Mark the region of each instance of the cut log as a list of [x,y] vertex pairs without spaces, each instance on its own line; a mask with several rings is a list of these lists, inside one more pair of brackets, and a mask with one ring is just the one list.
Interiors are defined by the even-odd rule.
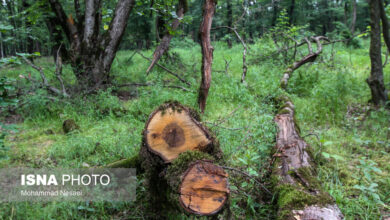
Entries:
[[229,214],[229,212],[224,212],[223,210],[229,211],[228,206],[228,198],[230,193],[227,174],[223,169],[215,164],[215,158],[206,153],[195,151],[188,151],[180,154],[172,163],[162,166],[151,167],[148,163],[145,168],[146,187],[148,191],[148,199],[151,206],[151,212],[156,213],[162,218],[167,217],[168,213],[172,211],[180,211],[188,215],[194,214],[195,215],[207,216],[219,214]]
[[196,161],[193,165],[189,167],[184,175],[180,189],[180,201],[184,209],[189,212],[200,215],[212,215],[221,210],[228,198],[229,192],[227,174],[222,168],[206,161]]
[[164,104],[151,114],[143,132],[143,147],[146,147],[148,151],[160,157],[164,163],[169,163],[176,158],[177,158],[180,153],[191,150],[194,150],[206,152],[213,152],[217,148],[219,149],[218,144],[216,140],[209,130],[198,121],[199,117],[196,112],[176,102],[169,102]]
[[174,101],[170,101],[157,108],[150,116],[145,126],[143,133],[143,142],[139,154],[142,168],[145,172],[145,185],[148,193],[147,196],[150,206],[151,212],[155,213],[164,219],[170,211],[179,210],[187,214],[204,215],[206,216],[221,213],[227,203],[229,192],[227,175],[221,167],[215,165],[214,161],[221,161],[222,155],[218,142],[213,134],[204,126],[199,122],[200,118],[197,112]]

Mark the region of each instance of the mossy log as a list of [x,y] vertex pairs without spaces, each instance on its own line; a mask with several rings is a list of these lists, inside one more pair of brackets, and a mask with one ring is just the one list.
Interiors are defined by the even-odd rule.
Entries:
[[310,147],[301,137],[294,116],[294,106],[291,100],[287,97],[283,97],[283,106],[279,111],[275,118],[278,129],[276,147],[274,155],[275,160],[273,166],[272,180],[274,185],[274,189],[278,196],[277,202],[278,208],[278,219],[294,219],[298,220],[305,219],[336,219],[334,220],[343,219],[343,215],[335,203],[333,199],[328,193],[321,190],[321,185],[316,177],[315,164],[312,158]]
[[[152,163],[169,163],[176,159],[180,153],[191,150],[201,151],[215,155],[217,158],[221,156],[221,152],[217,141],[214,135],[204,126],[199,122],[200,118],[196,111],[184,106],[177,102],[172,101],[164,104],[159,107],[151,114],[143,132],[143,143],[141,147],[142,157]],[[154,154],[152,155],[145,155],[147,154]]]
[[[276,115],[274,119],[278,129],[275,150],[273,156],[274,160],[271,178],[274,187],[274,191],[277,195],[278,219],[286,219],[299,220],[308,219],[339,220],[344,218],[343,215],[333,199],[329,194],[321,189],[321,185],[316,176],[315,164],[311,153],[310,147],[300,135],[300,130],[295,119],[295,107],[291,99],[287,96],[280,96],[277,101],[281,107]],[[314,61],[322,51],[322,47],[321,40],[327,38],[319,36],[310,38],[317,43],[317,51],[313,52],[310,41],[305,38],[309,50],[309,54],[293,64],[292,66],[288,67],[281,80],[280,88],[285,90],[289,79],[293,72],[304,64]]]
[[159,212],[162,217],[166,217],[171,210],[179,210],[187,214],[192,214],[204,216],[213,215],[220,213],[227,202],[229,193],[227,175],[222,168],[216,165],[217,161],[221,161],[222,153],[215,137],[206,127],[201,124],[199,115],[194,111],[176,102],[167,102],[159,107],[151,114],[143,132],[143,142],[140,151],[140,158],[143,169],[145,170],[146,186],[152,211]]
[[215,159],[209,154],[197,151],[186,151],[177,158],[164,169],[160,172],[155,172],[159,169],[146,170],[147,185],[149,200],[152,207],[151,208],[154,213],[159,213],[160,217],[167,217],[171,211],[180,211],[188,215],[193,214],[203,216],[209,216],[218,214],[226,210],[228,198],[230,193],[228,182],[228,175],[220,166],[216,165]]

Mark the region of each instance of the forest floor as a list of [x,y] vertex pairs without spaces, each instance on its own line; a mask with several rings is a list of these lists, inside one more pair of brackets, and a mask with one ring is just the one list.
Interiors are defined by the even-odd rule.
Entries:
[[[169,57],[159,62],[191,82],[190,88],[156,66],[149,75],[144,74],[149,62],[133,51],[120,51],[112,67],[113,84],[134,83],[148,83],[154,86],[131,86],[110,88],[97,94],[66,99],[53,98],[42,90],[35,90],[19,102],[24,104],[16,112],[3,116],[1,120],[15,125],[17,131],[7,135],[5,144],[11,149],[6,152],[8,158],[0,160],[0,168],[23,166],[34,167],[69,167],[100,166],[137,154],[141,143],[141,132],[150,113],[159,105],[168,100],[176,100],[196,109],[197,91],[199,86],[201,57],[200,47],[189,40],[173,41]],[[370,97],[370,92],[365,80],[369,75],[370,65],[366,41],[363,48],[357,49],[346,47],[339,43],[334,46],[325,46],[323,53],[316,62],[302,67],[295,72],[289,83],[288,90],[296,106],[297,118],[302,137],[313,147],[318,165],[318,176],[324,187],[333,197],[347,219],[383,219],[390,217],[390,111],[367,104]],[[245,83],[240,83],[242,68],[242,48],[238,43],[231,50],[222,42],[214,42],[213,78],[205,113],[201,119],[216,135],[227,159],[228,165],[239,169],[257,178],[268,187],[268,175],[271,158],[271,151],[275,144],[276,129],[273,119],[278,107],[274,105],[276,96],[282,93],[279,88],[279,81],[287,65],[280,62],[281,58],[271,58],[261,61],[259,57],[274,49],[271,41],[264,40],[250,45],[248,60],[249,68]],[[91,202],[48,202],[44,203],[16,202],[0,204],[0,219],[75,219],[84,218],[101,219],[124,218],[146,218],[154,216],[146,211],[148,205],[144,198],[145,190],[141,183],[137,190],[137,200],[133,203]],[[271,219],[275,217],[275,206],[271,198],[264,196],[260,186],[252,179],[248,179],[238,173],[230,173],[231,197],[231,209],[236,219]],[[10,66],[0,71],[9,77],[18,78],[16,82],[19,86],[27,87],[33,86],[17,76],[30,73],[38,79],[38,73],[27,65]],[[53,58],[36,59],[36,64],[43,67],[50,80],[55,82]],[[62,122],[67,119],[74,119],[81,128],[66,135],[62,130]],[[70,84],[75,82],[71,69],[67,66],[64,70],[64,80]],[[386,86],[390,89],[390,64],[384,69]],[[166,84],[187,87],[190,91],[164,87]],[[185,218],[179,213],[171,213],[172,218]],[[151,57],[153,51],[141,51],[146,56]]]

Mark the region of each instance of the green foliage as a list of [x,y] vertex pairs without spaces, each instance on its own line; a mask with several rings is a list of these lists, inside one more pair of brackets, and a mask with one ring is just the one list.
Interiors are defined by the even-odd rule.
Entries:
[[[19,100],[18,99],[11,96],[11,95],[15,90],[15,88],[13,84],[14,81],[9,79],[5,77],[0,77],[0,113],[5,116],[6,115],[9,108],[13,108],[17,105]],[[0,160],[7,159],[8,159],[7,152],[10,148],[5,146],[5,136],[11,132],[16,132],[15,126],[9,125],[4,123],[0,121]]]

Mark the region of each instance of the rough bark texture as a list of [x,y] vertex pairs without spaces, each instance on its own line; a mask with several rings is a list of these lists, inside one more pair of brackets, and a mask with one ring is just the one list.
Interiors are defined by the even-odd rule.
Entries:
[[378,1],[380,10],[380,15],[382,23],[382,28],[384,40],[388,50],[390,53],[390,40],[389,27],[390,29],[389,21],[388,21],[384,6],[383,0],[380,0]]
[[289,16],[289,24],[292,25],[294,20],[294,14],[295,4],[295,0],[291,0],[291,4],[288,12]]
[[370,88],[372,97],[371,101],[376,105],[384,104],[387,100],[387,93],[384,84],[382,63],[381,50],[381,41],[380,18],[380,7],[381,1],[377,0],[369,0],[370,14],[370,23],[371,27],[370,36],[371,37],[370,44],[370,50],[369,55],[370,53],[371,67],[371,74],[367,81]]
[[171,33],[171,31],[176,31],[180,24],[182,19],[183,19],[184,15],[187,10],[187,0],[180,0],[178,6],[178,8],[176,12],[177,18],[173,19],[173,20],[170,26],[170,31],[166,32],[162,39],[160,43],[157,47],[154,52],[152,61],[148,68],[146,72],[149,73],[162,56],[168,49],[170,44],[170,42],[173,36]]
[[[75,21],[72,16],[68,17],[65,12],[61,4],[58,0],[49,0],[50,6],[56,17],[57,24],[61,25],[63,31],[70,46],[67,50],[67,54],[69,54],[69,61],[78,80],[79,85],[84,89],[94,89],[105,83],[109,82],[109,72],[117,50],[126,26],[129,15],[134,5],[135,0],[119,0],[116,6],[113,18],[107,31],[103,34],[99,34],[102,16],[100,9],[102,2],[101,0],[86,0],[84,15],[81,14],[79,2],[75,0],[74,3],[77,20]],[[52,26],[56,26],[50,21],[46,22]]]
[[202,63],[201,72],[202,76],[200,88],[198,98],[198,102],[201,112],[204,113],[205,108],[208,94],[211,82],[211,76],[213,57],[213,52],[214,48],[211,45],[210,35],[210,31],[217,1],[215,0],[205,0],[203,6],[203,19],[201,23],[199,33],[201,42],[202,54]]
[[206,215],[212,215],[220,213],[223,209],[228,200],[229,190],[227,180],[227,176],[223,169],[215,165],[215,161],[220,161],[222,158],[222,152],[219,148],[217,141],[207,128],[201,125],[199,115],[194,111],[176,102],[168,102],[158,107],[151,115],[145,126],[143,134],[143,143],[140,150],[139,159],[143,170],[145,170],[145,182],[148,193],[151,211],[158,214],[158,218],[166,218],[170,211],[179,210],[187,214]]
[[[295,108],[293,103],[286,95],[278,98],[279,105],[282,106],[279,110],[274,120],[277,125],[278,129],[276,144],[273,157],[273,170],[271,178],[274,188],[274,190],[277,194],[278,219],[292,219],[296,220],[311,219],[337,220],[343,219],[343,215],[335,203],[332,197],[321,189],[321,185],[316,176],[315,163],[312,159],[310,147],[300,136],[300,131],[295,119]],[[281,81],[281,88],[285,89],[289,79],[294,70],[309,62],[313,62],[322,50],[322,45],[320,41],[323,37],[314,37],[313,40],[317,42],[317,52],[312,52],[310,41],[307,40],[309,50],[309,54],[288,68]]]
[[352,35],[354,34],[355,30],[356,21],[357,11],[357,5],[356,0],[352,0],[353,8],[352,15],[351,24],[351,28],[350,28]]

